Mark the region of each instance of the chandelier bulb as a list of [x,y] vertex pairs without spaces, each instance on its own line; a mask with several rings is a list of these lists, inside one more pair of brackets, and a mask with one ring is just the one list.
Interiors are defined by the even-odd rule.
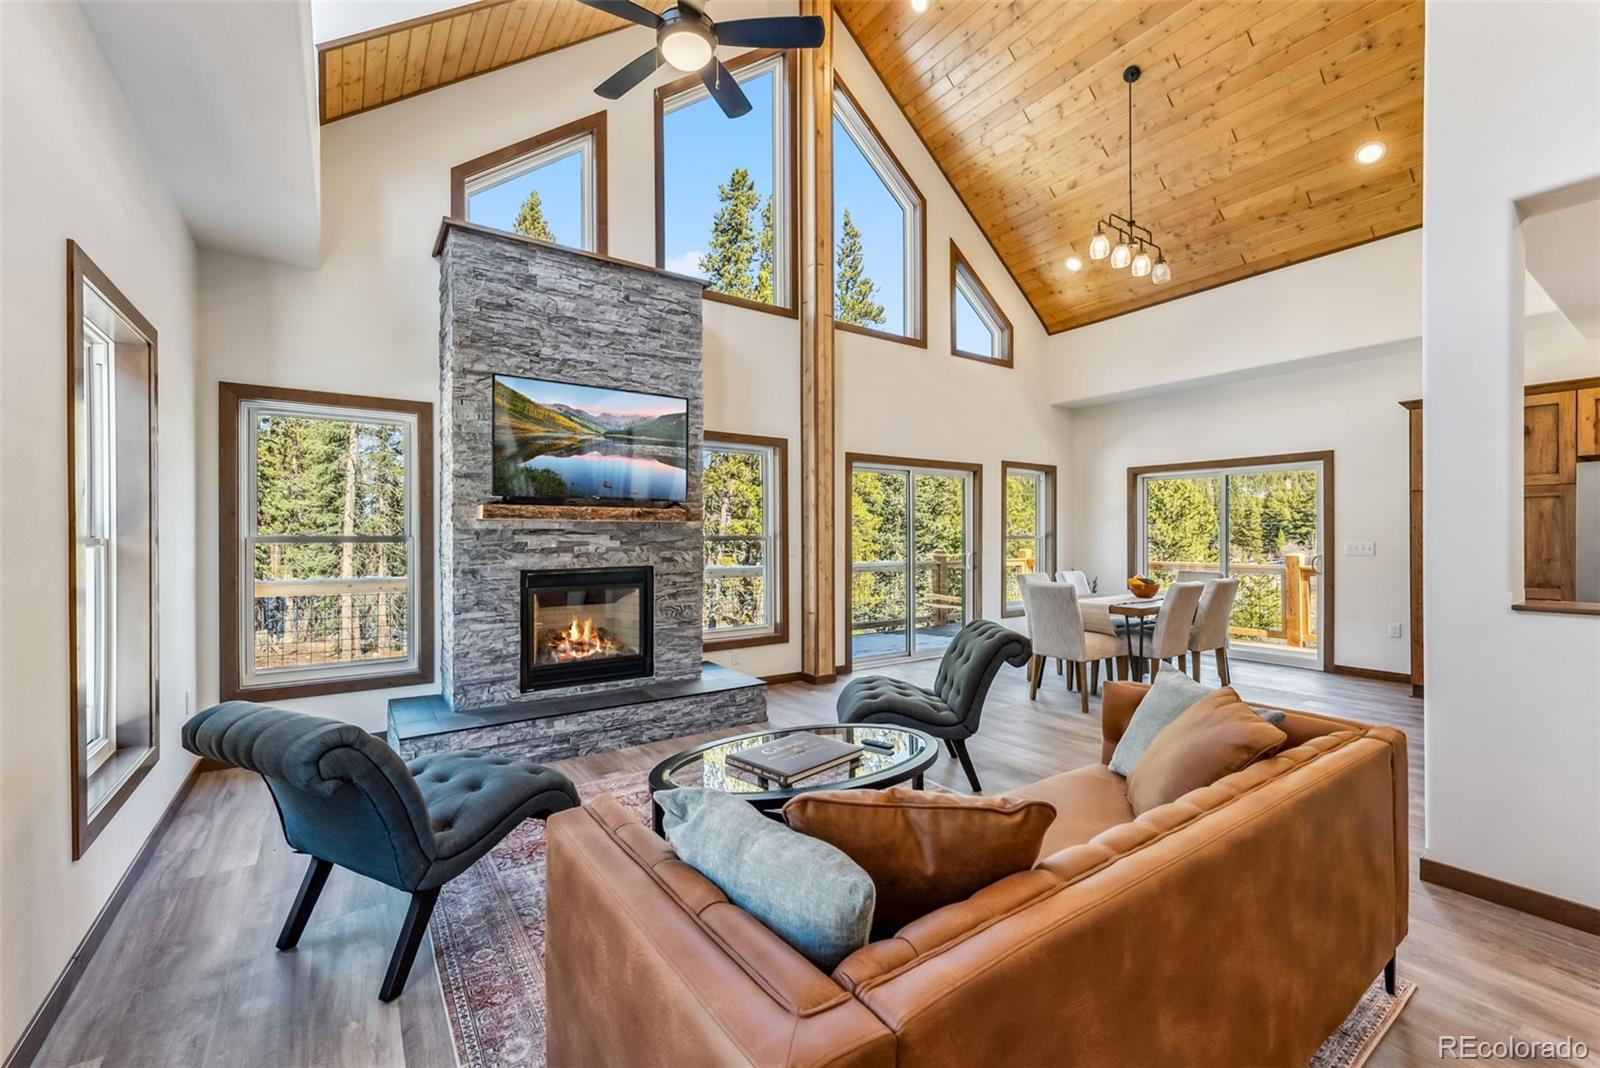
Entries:
[[1171,280],[1171,267],[1163,257],[1157,260],[1150,271],[1152,283],[1158,285],[1165,284]]
[[1134,277],[1144,277],[1152,273],[1152,259],[1141,243],[1137,252],[1133,257],[1130,265],[1131,273]]
[[1103,228],[1098,227],[1088,246],[1088,252],[1090,260],[1102,260],[1111,254],[1111,244],[1108,236],[1104,233]]
[[1110,266],[1115,269],[1123,269],[1129,267],[1133,256],[1131,247],[1124,241],[1119,241],[1112,249],[1110,256]]

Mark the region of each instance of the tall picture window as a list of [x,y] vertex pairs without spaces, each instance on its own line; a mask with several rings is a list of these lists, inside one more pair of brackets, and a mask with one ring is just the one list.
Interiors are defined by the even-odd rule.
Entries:
[[156,430],[157,332],[151,324],[74,242],[67,242],[69,280],[68,379],[70,385],[69,522],[72,542],[69,559],[73,776],[73,856],[79,858],[159,757]]
[[833,155],[834,317],[838,327],[922,343],[925,332],[923,267],[925,259],[925,202],[849,92],[841,85],[835,86]]
[[702,487],[705,554],[704,633],[707,647],[731,647],[787,641],[786,581],[784,576],[786,513],[786,443],[784,439],[707,432],[702,452]]
[[953,355],[1008,367],[1013,366],[1012,339],[1012,325],[953,241],[951,245],[951,334]]
[[760,51],[743,54],[725,64],[752,104],[751,112],[731,120],[710,96],[698,74],[657,89],[657,266],[708,280],[707,298],[795,315],[794,131],[793,58],[789,54]]
[[432,680],[432,507],[431,406],[425,403],[223,384],[222,391],[223,550],[222,667],[223,697],[281,697],[399,685]]
[[477,224],[602,254],[606,253],[606,114],[600,112],[471,160],[452,169],[452,216]]
[[1003,615],[1016,616],[1023,614],[1019,576],[1039,572],[1053,574],[1055,567],[1055,466],[1005,461],[1002,465],[1003,472],[1002,531],[1004,591]]

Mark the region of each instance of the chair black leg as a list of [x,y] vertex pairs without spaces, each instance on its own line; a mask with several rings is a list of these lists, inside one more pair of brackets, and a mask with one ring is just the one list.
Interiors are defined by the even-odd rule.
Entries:
[[290,950],[297,945],[332,868],[331,862],[313,856],[291,910],[277,940],[276,948],[281,951]]
[[388,967],[380,994],[380,1001],[389,1002],[398,997],[402,991],[421,941],[427,930],[430,917],[440,892],[438,888],[413,893],[405,920]]
[[949,755],[953,759],[957,759],[957,751],[953,740],[945,739],[945,746]]
[[969,782],[971,788],[974,793],[980,793],[982,789],[975,771],[964,739],[960,740],[952,740],[952,745]]
[[1396,993],[1396,958],[1392,957],[1384,967],[1384,983],[1386,991],[1391,997]]

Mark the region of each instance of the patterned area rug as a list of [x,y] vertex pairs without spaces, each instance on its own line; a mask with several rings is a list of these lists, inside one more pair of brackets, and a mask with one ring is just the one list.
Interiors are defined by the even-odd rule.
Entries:
[[[522,825],[468,871],[444,887],[430,925],[439,978],[460,1068],[545,1068],[544,1043],[547,1014],[544,977],[546,847],[543,822],[530,820]],[[1416,988],[1412,982],[1399,980],[1395,998],[1387,995],[1379,978],[1337,1032],[1320,1049],[1307,1068],[1361,1068]],[[579,785],[579,794],[586,800],[608,792],[643,823],[649,822],[649,792],[644,775],[622,774]]]

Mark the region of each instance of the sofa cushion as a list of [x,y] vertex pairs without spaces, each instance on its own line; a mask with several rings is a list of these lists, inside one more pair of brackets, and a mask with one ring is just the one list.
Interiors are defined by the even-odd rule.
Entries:
[[1127,778],[1127,795],[1134,812],[1141,814],[1209,784],[1281,749],[1287,736],[1238,699],[1231,687],[1216,692],[1194,704],[1158,733],[1145,750]]
[[1156,735],[1196,702],[1217,691],[1193,680],[1179,671],[1161,671],[1143,697],[1119,740],[1108,766],[1120,775],[1127,776]]
[[822,791],[798,795],[783,807],[789,827],[836,846],[869,873],[878,891],[872,937],[885,938],[925,914],[967,897],[1004,877],[1030,869],[1039,854],[1040,843],[1057,813],[1047,802],[1009,797],[978,797],[897,787],[880,791],[860,790]]
[[734,795],[703,788],[680,788],[656,792],[655,801],[663,809],[665,833],[681,860],[700,872],[731,901],[761,922],[820,969],[829,971],[869,940],[876,894],[871,877],[843,852],[824,841],[795,832],[781,822],[768,818]]
[[1047,778],[1009,792],[1010,796],[1046,801],[1054,807],[1057,815],[1041,842],[1038,859],[1042,859],[1071,846],[1086,843],[1103,831],[1134,819],[1135,815],[1128,799],[1125,779],[1102,765],[1089,765]]

